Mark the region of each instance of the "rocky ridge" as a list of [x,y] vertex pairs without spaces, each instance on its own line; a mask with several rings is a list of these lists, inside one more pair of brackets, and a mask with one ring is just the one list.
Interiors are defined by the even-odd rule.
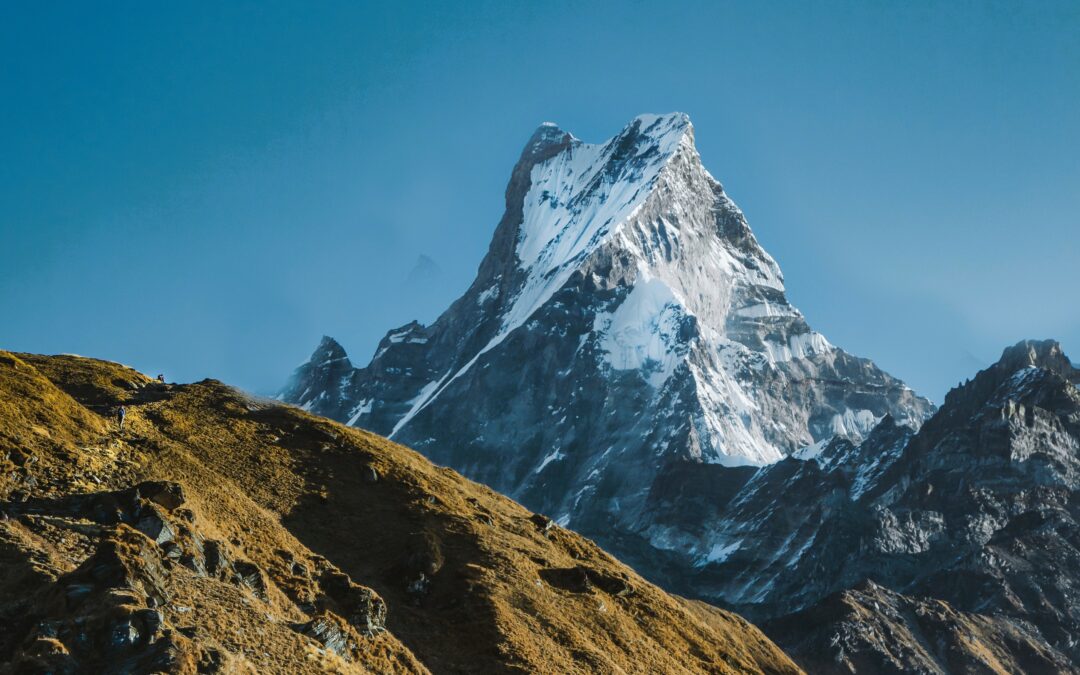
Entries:
[[[1080,669],[1078,567],[1080,560],[1080,375],[1055,342],[1025,341],[1005,350],[999,361],[950,393],[938,412],[916,433],[886,418],[860,445],[838,439],[815,451],[749,473],[716,466],[709,481],[692,482],[676,471],[654,496],[657,525],[664,533],[687,529],[682,504],[696,506],[697,538],[670,539],[672,547],[687,547],[680,556],[645,548],[630,562],[655,571],[663,585],[733,608],[758,621],[811,672],[939,673],[972,672],[1069,673]],[[689,572],[680,561],[697,554],[703,563]]]

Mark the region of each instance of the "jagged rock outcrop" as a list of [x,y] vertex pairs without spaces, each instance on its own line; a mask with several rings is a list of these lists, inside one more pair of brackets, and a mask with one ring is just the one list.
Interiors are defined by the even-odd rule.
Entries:
[[314,562],[324,568],[319,579],[278,576],[275,583],[258,564],[224,553],[234,545],[209,538],[185,503],[183,486],[170,481],[148,481],[120,490],[32,498],[17,502],[0,502],[0,540],[8,543],[5,572],[17,570],[42,554],[32,545],[35,535],[47,538],[50,529],[70,530],[81,546],[93,547],[93,553],[70,572],[28,587],[10,590],[17,603],[0,612],[0,653],[16,672],[84,673],[97,671],[195,673],[229,672],[231,668],[245,669],[222,646],[206,639],[208,631],[190,625],[200,617],[187,615],[192,609],[176,601],[182,585],[205,585],[211,593],[231,594],[247,605],[255,601],[270,610],[285,596],[301,602],[302,608],[317,614],[311,621],[293,628],[321,642],[347,662],[365,660],[362,638],[385,632],[386,604],[372,590],[353,583],[349,576],[319,559]]

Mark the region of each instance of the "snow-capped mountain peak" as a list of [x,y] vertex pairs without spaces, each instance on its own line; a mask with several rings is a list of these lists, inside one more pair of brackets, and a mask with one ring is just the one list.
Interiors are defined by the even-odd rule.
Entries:
[[[587,530],[589,523],[632,522],[645,510],[649,481],[671,460],[761,466],[838,435],[858,441],[886,414],[916,427],[933,407],[868,361],[848,355],[811,330],[800,312],[787,302],[781,270],[755,239],[743,214],[704,167],[694,143],[694,130],[686,114],[640,115],[609,140],[590,145],[550,122],[540,126],[528,140],[506,188],[506,210],[471,287],[430,327],[414,323],[387,333],[370,364],[321,387],[318,367],[301,368],[285,394],[289,400],[404,442],[534,507]],[[316,391],[343,389],[316,400]]]
[[624,225],[649,196],[661,172],[675,154],[682,149],[694,153],[692,129],[688,116],[680,112],[666,115],[643,115],[636,118],[616,136],[601,144],[584,143],[548,122],[536,132],[544,141],[560,143],[569,140],[561,151],[531,167],[530,188],[523,199],[523,218],[519,229],[515,251],[520,269],[526,273],[526,280],[516,295],[512,307],[504,313],[502,334],[515,329],[564,285],[569,276],[584,259],[612,237],[618,235]]
[[[325,340],[284,391],[285,400],[398,440],[596,540],[657,579],[765,618],[832,605],[833,593],[867,577],[989,617],[1018,616],[1008,635],[1021,635],[1033,618],[1048,635],[1073,635],[1076,600],[1061,575],[1031,575],[1032,562],[1051,553],[1057,568],[1068,569],[1077,527],[1061,505],[1076,497],[1080,375],[1054,342],[1025,342],[1006,350],[999,362],[947,396],[942,409],[927,422],[934,406],[873,364],[831,344],[788,301],[779,264],[758,244],[743,213],[701,163],[688,117],[677,114],[639,116],[608,141],[590,145],[550,122],[540,126],[526,144],[506,189],[506,209],[472,285],[429,327],[415,322],[389,331],[366,368],[352,368],[337,344]],[[1063,648],[1080,660],[1075,643],[1037,638],[1040,654]],[[868,642],[900,670],[886,625],[885,637]],[[1030,604],[1007,590],[1032,587]],[[1031,671],[1066,672],[1034,660]],[[907,670],[928,669],[909,659]]]

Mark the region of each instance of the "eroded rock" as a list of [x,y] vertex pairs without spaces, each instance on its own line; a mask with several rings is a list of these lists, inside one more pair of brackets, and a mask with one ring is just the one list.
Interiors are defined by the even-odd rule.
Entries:
[[385,602],[371,589],[354,583],[348,575],[336,570],[330,570],[323,573],[319,580],[319,584],[326,594],[319,599],[325,608],[334,611],[346,619],[348,623],[365,635],[373,635],[384,630],[387,610]]

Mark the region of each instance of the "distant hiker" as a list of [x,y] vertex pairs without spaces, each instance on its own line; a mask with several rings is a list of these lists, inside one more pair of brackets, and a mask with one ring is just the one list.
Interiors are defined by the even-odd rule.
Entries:
[[117,411],[117,419],[120,432],[123,430],[124,423],[126,415],[126,407],[120,406]]
[[165,383],[164,375],[159,373],[156,378],[156,380],[160,383]]

